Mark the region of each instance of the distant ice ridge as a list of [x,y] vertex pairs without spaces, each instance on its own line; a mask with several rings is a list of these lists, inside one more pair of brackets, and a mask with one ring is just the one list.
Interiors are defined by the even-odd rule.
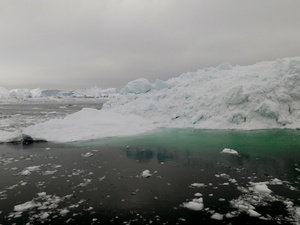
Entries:
[[96,86],[95,87],[78,89],[76,90],[65,91],[53,89],[54,90],[45,89],[41,89],[39,88],[30,90],[28,89],[23,88],[19,89],[8,90],[2,87],[0,87],[0,100],[22,100],[32,98],[36,99],[41,98],[61,98],[65,97],[88,98],[93,98],[110,97],[116,95],[117,92],[115,88],[102,89]]
[[121,90],[121,94],[104,105],[104,109],[118,113],[139,115],[149,119],[158,126],[165,127],[186,127],[212,129],[240,129],[244,130],[259,129],[288,128],[300,128],[300,57],[286,58],[273,61],[262,62],[249,66],[233,66],[228,63],[223,64],[213,68],[207,68],[199,70],[195,72],[190,72],[164,82],[159,80],[156,84],[151,84],[145,79],[141,79],[131,82]]
[[[258,63],[250,66],[233,66],[227,63],[218,66],[214,68],[207,68],[192,72],[186,73],[166,81],[157,80],[155,84],[151,84],[147,79],[142,78],[130,82],[121,90],[119,95],[107,102],[100,111],[86,109],[62,119],[53,120],[26,128],[22,132],[35,138],[63,142],[94,139],[115,136],[134,135],[160,127],[208,129],[239,129],[243,130],[284,128],[295,129],[300,129],[300,57],[293,57]],[[5,135],[10,137],[10,133]]]

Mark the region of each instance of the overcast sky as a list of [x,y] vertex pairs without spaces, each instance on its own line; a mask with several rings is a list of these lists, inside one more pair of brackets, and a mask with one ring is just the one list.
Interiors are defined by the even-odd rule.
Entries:
[[248,65],[260,61],[300,55],[300,0],[250,0],[117,0],[0,0],[0,86],[10,89],[15,88],[45,88],[72,89],[84,87],[98,86],[102,88],[115,87],[120,88],[133,79],[144,77],[153,82],[157,79],[167,80],[172,77],[178,76],[182,73],[227,62],[240,65]]

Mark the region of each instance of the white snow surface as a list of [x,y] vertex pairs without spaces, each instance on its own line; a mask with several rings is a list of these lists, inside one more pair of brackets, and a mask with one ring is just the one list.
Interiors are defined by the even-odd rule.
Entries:
[[104,109],[123,114],[132,114],[144,116],[161,127],[186,127],[210,129],[240,129],[244,130],[261,129],[286,128],[300,128],[300,57],[294,58],[289,58],[279,59],[275,61],[262,62],[249,66],[237,66],[233,67],[228,64],[224,64],[214,68],[207,68],[193,72],[185,73],[180,76],[166,81],[166,88],[158,90],[154,88],[144,93],[136,94],[128,91],[105,104]]
[[56,142],[68,142],[82,140],[86,140],[97,139],[105,137],[123,136],[137,134],[154,128],[153,124],[143,117],[136,115],[121,114],[105,110],[100,110],[85,108],[78,112],[67,116],[63,119],[55,119],[47,121],[47,122],[31,126],[24,129],[23,132],[35,139],[41,139]]
[[[193,72],[189,72],[163,82],[159,80],[154,84],[143,78],[130,82],[123,88],[119,94],[105,103],[102,110],[85,109],[61,120],[53,120],[24,129],[24,133],[39,139],[45,139],[49,141],[67,142],[115,136],[134,135],[160,127],[210,129],[239,129],[243,130],[288,128],[293,129],[300,128],[300,57],[295,57],[263,62],[248,66],[233,66],[228,63],[223,64],[214,68],[206,68]],[[7,93],[1,88],[0,92]]]

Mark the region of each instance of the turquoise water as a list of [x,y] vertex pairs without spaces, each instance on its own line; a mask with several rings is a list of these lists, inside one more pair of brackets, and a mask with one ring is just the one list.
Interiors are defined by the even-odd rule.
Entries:
[[128,137],[110,138],[77,143],[73,144],[80,146],[98,146],[107,145],[120,147],[125,145],[130,146],[157,146],[184,150],[205,151],[218,151],[226,147],[234,149],[243,154],[250,154],[253,156],[262,156],[285,153],[285,152],[289,154],[300,152],[300,130],[268,130],[248,131],[226,130],[206,130],[184,129],[160,129],[152,132],[137,136]]

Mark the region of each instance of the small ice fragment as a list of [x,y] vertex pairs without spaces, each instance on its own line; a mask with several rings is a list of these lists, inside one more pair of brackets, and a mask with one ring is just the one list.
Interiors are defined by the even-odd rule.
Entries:
[[247,212],[249,216],[254,217],[259,217],[262,215],[260,214],[254,210],[253,209],[249,209]]
[[238,155],[238,152],[235,150],[227,148],[224,148],[221,153],[231,154],[236,155]]
[[203,203],[203,198],[200,198],[196,199],[191,200],[193,201],[183,203],[182,206],[183,207],[194,211],[198,211],[202,210],[204,206]]
[[52,171],[46,171],[41,174],[44,175],[52,175],[56,173],[57,171],[58,173],[58,170],[54,170]]
[[82,157],[89,157],[93,156],[93,154],[89,152],[85,153],[87,154],[81,154]]
[[200,193],[195,193],[194,196],[197,197],[201,197],[203,195]]
[[141,173],[141,177],[148,178],[151,176],[152,176],[152,175],[149,170],[145,170]]
[[254,190],[259,193],[266,194],[268,194],[272,192],[267,186],[267,185],[263,183],[259,183],[254,186]]
[[30,171],[26,169],[27,170],[23,170],[20,174],[23,176],[27,176],[31,174],[31,172]]
[[105,175],[99,178],[98,179],[100,182],[106,179],[106,176]]
[[269,182],[271,183],[269,184],[277,185],[281,185],[284,183],[282,181],[276,178],[275,178]]
[[232,218],[237,216],[237,213],[235,212],[232,212],[228,213],[224,216],[227,218]]
[[32,166],[25,168],[31,172],[37,171],[40,170],[40,166]]
[[60,212],[61,217],[62,216],[64,216],[70,211],[66,209],[62,209]]
[[49,216],[50,215],[46,212],[44,212],[40,217],[40,219],[44,220],[48,218]]
[[14,206],[14,211],[21,212],[28,210],[35,207],[39,206],[41,206],[31,201],[29,201],[25,202],[25,203]]
[[85,178],[84,180],[85,181],[81,183],[77,186],[83,187],[86,187],[88,185],[93,181],[90,179]]
[[189,186],[191,187],[206,187],[206,185],[202,183],[194,183]]
[[211,217],[212,219],[219,220],[223,220],[223,215],[218,213],[214,213]]
[[39,197],[43,197],[46,196],[46,192],[39,192],[41,193],[37,193],[37,194]]

